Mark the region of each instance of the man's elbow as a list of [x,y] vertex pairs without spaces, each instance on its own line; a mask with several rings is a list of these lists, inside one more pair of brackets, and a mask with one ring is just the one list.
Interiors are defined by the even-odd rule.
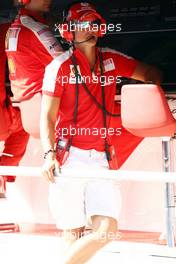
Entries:
[[161,84],[163,79],[163,75],[162,73],[157,67],[153,66],[149,66],[145,73],[144,77],[144,81],[147,83],[151,82],[152,83],[160,85]]
[[45,129],[49,127],[55,127],[56,119],[52,117],[50,113],[46,114],[47,113],[43,114],[41,112],[40,124],[40,128],[41,130]]
[[147,83],[161,84],[163,79],[163,75],[161,71],[156,67],[152,65],[144,64],[146,63],[139,62],[134,73],[132,77],[133,78],[140,81]]

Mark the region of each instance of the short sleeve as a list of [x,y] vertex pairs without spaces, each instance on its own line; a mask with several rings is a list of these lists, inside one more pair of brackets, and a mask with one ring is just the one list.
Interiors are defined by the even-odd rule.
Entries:
[[64,90],[65,82],[64,78],[65,74],[63,73],[65,68],[63,67],[66,67],[70,65],[69,59],[71,56],[71,54],[69,50],[65,52],[58,56],[46,67],[44,76],[42,90],[43,94],[46,94],[51,96],[60,97],[62,96]]
[[45,69],[45,71],[42,88],[42,93],[50,96],[57,97],[61,97],[64,89],[64,87],[61,81],[60,81],[62,77],[62,69],[57,67],[56,66],[57,63],[56,63],[54,59]]
[[31,50],[44,65],[46,65],[51,62],[52,59],[55,58],[63,52],[63,49],[62,49],[60,44],[55,37],[53,33],[49,28],[47,25],[40,23],[36,21],[31,17],[27,16],[21,16],[20,19],[21,23],[28,32],[28,34],[31,34],[30,39],[28,35],[26,38],[27,40],[31,40]]
[[113,61],[115,69],[115,74],[118,76],[130,78],[133,74],[135,70],[138,63],[139,62],[135,59],[122,53],[112,49],[108,48],[104,48],[102,50],[104,54],[105,53],[104,57],[109,59],[109,58],[113,59]]
[[132,76],[137,66],[138,62],[137,60],[131,57],[119,52],[115,52],[117,53],[114,53],[114,58],[115,64],[117,71],[118,76],[129,78]]
[[48,65],[52,60],[58,56],[63,53],[63,51],[60,45],[56,39],[49,30],[48,33],[49,36],[43,36],[43,39],[38,38],[31,30],[32,37],[31,35],[31,46],[33,53],[37,58],[43,65]]

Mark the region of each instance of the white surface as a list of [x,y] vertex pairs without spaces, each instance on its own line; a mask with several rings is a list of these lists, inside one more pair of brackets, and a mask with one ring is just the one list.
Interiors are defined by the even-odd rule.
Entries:
[[[0,244],[1,254],[0,259],[2,264],[9,264],[16,263],[21,264],[42,263],[63,264],[61,256],[59,254],[59,245],[60,241],[57,236],[54,237],[34,235],[12,234],[0,234]],[[176,250],[168,248],[165,246],[152,245],[141,243],[131,243],[116,241],[118,242],[112,242],[105,247],[95,255],[92,259],[87,262],[87,264],[93,264],[106,263],[115,264],[119,263],[126,264],[142,264],[174,264],[176,261]],[[154,257],[151,255],[157,255]]]

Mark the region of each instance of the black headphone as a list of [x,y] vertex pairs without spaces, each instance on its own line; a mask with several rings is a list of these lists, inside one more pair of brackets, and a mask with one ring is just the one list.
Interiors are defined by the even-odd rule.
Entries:
[[[91,1],[75,1],[68,5],[63,11],[63,16],[62,23],[59,28],[60,34],[62,38],[71,43],[74,42],[74,34],[71,28],[73,26],[71,22],[68,18],[70,10],[72,9],[72,7],[78,4],[82,4],[83,3],[91,5],[93,9],[94,8],[95,9],[94,3],[93,5]],[[106,24],[106,22],[100,15],[101,22],[99,23]],[[100,29],[98,37],[102,37],[104,34]],[[90,38],[86,40],[81,42],[77,42],[78,44],[89,41],[89,40],[93,38],[92,36],[91,38]]]

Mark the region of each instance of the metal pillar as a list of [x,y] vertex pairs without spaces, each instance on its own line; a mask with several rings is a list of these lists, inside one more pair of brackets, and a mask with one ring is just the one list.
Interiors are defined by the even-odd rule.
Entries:
[[[170,247],[174,247],[175,245],[175,236],[174,232],[175,230],[174,225],[175,227],[174,218],[175,211],[174,190],[174,183],[165,183],[165,211],[166,231],[166,235],[167,245]],[[164,137],[163,139],[162,137],[162,144],[163,164],[163,171],[166,172],[173,172],[174,169],[173,164],[173,139],[172,139],[168,137]]]

